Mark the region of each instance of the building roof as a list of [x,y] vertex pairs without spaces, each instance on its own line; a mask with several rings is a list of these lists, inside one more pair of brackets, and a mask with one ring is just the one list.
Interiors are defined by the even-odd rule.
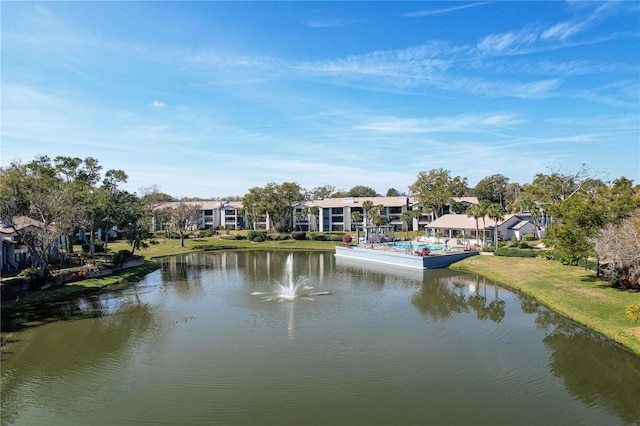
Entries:
[[0,233],[7,234],[12,234],[17,230],[19,231],[30,226],[41,228],[43,226],[42,222],[36,220],[26,216],[17,216],[13,218],[13,224],[2,224],[0,227]]
[[[464,214],[446,214],[426,225],[426,227],[431,229],[435,228],[452,229],[476,229],[476,224],[475,219]],[[515,217],[520,219],[516,214],[506,214],[503,220],[497,222],[499,227],[506,222],[510,221]],[[485,229],[492,229],[495,223],[493,219],[485,216],[484,221],[486,225]],[[482,227],[483,222],[481,217],[478,221],[479,227]],[[522,223],[527,221],[518,221]]]
[[397,197],[358,197],[336,198],[328,198],[321,200],[313,200],[314,205],[322,208],[343,207],[347,206],[352,207],[362,207],[362,204],[366,201],[371,201],[374,206],[382,205],[386,207],[396,207],[407,206],[409,203],[409,199],[405,196],[401,196]]
[[200,205],[202,210],[212,210],[220,208],[223,202],[212,200],[207,201],[174,201],[161,203],[153,209],[158,210],[168,207],[175,208],[179,203],[183,203],[190,206]]

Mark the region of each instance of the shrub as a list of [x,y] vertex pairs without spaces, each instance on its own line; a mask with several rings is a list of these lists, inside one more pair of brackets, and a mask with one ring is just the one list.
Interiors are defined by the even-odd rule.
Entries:
[[342,242],[347,244],[350,243],[351,243],[352,239],[351,235],[347,234],[346,234],[342,236]]
[[268,237],[269,240],[276,241],[288,240],[290,237],[290,235],[286,233],[275,233],[273,234],[269,234]]
[[492,245],[488,246],[486,246],[482,248],[482,252],[491,252],[491,253],[495,252],[495,247]]
[[261,230],[249,230],[247,234],[247,239],[254,242],[262,242],[266,240],[267,238],[267,231]]
[[525,234],[522,236],[522,240],[525,241],[533,241],[535,240],[535,236],[532,234]]
[[308,238],[315,241],[327,241],[325,234],[316,232],[312,232],[308,234]]
[[532,247],[528,244],[528,243],[524,241],[520,241],[516,246],[522,249],[528,249]]
[[536,257],[537,253],[532,250],[526,250],[514,248],[509,248],[501,247],[494,251],[494,255],[498,256],[511,257]]
[[133,256],[131,252],[129,250],[123,249],[124,250],[120,250],[112,256],[112,262],[116,265],[121,265],[132,258]]
[[307,239],[307,235],[306,232],[293,232],[291,235],[291,237],[295,240],[305,240]]
[[246,237],[239,234],[235,234],[237,235],[222,235],[221,234],[220,239],[227,240],[242,240],[246,238]]
[[639,321],[640,319],[640,304],[636,304],[638,305],[628,305],[625,310],[626,315],[630,320],[635,321]]
[[214,230],[210,229],[206,229],[206,230],[199,231],[198,234],[199,238],[207,238],[212,236],[216,233]]

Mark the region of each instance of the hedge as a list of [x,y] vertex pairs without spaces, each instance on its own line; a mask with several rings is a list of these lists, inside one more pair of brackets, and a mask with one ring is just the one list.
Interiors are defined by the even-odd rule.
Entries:
[[515,257],[536,257],[537,255],[536,251],[532,250],[521,249],[501,247],[494,251],[494,256]]

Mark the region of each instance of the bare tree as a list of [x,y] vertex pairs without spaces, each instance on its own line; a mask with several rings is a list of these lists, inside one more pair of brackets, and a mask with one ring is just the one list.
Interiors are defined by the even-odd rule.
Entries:
[[174,206],[170,208],[170,212],[169,221],[170,227],[178,233],[180,237],[180,246],[184,248],[184,238],[187,231],[197,228],[202,208],[201,204],[194,204],[184,201],[180,201]]
[[606,272],[607,278],[615,287],[640,288],[640,208],[630,216],[617,225],[610,223],[604,226],[596,235],[594,239],[595,243],[595,250],[599,257],[607,262],[608,266]]

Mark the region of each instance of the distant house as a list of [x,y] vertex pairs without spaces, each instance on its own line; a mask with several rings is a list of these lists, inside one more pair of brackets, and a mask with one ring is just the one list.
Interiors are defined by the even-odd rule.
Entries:
[[362,206],[364,202],[369,201],[375,206],[382,206],[381,215],[386,216],[389,220],[388,225],[396,230],[404,230],[407,226],[400,218],[404,211],[410,210],[410,201],[408,197],[404,196],[398,197],[358,197],[336,198],[329,198],[314,201],[313,204],[319,208],[318,223],[318,230],[322,232],[341,231],[351,231],[355,230],[357,226],[362,226],[362,222],[358,223],[353,223],[351,219],[351,214],[358,211],[364,218],[365,212]]
[[[427,234],[433,236],[437,231],[445,238],[453,239],[462,234],[463,238],[475,241],[482,241],[483,231],[485,241],[493,241],[495,229],[495,221],[488,217],[478,219],[478,225],[479,239],[476,235],[476,223],[475,219],[464,214],[450,214],[442,216],[426,225]],[[524,217],[514,214],[507,214],[498,224],[497,230],[498,234],[498,240],[503,241],[507,241],[514,237],[519,240],[526,234],[534,234],[535,226],[531,220],[525,214]]]
[[[39,232],[44,228],[42,223],[26,216],[18,216],[13,219],[13,224],[2,224],[0,227],[0,240],[1,250],[0,269],[6,271],[22,269],[31,266],[31,261],[28,248],[20,238],[30,231]],[[65,242],[65,236],[59,236],[54,243],[52,247],[52,253],[59,253],[59,247],[63,246]]]
[[[423,204],[411,198],[412,209],[421,211],[421,215],[413,220],[412,227],[414,231],[425,229],[425,226],[435,220],[432,212],[423,210]],[[448,204],[445,205],[443,209],[443,215],[455,214],[452,208],[453,205],[459,204],[462,209],[466,210],[471,205],[479,203],[477,197],[453,197]]]

